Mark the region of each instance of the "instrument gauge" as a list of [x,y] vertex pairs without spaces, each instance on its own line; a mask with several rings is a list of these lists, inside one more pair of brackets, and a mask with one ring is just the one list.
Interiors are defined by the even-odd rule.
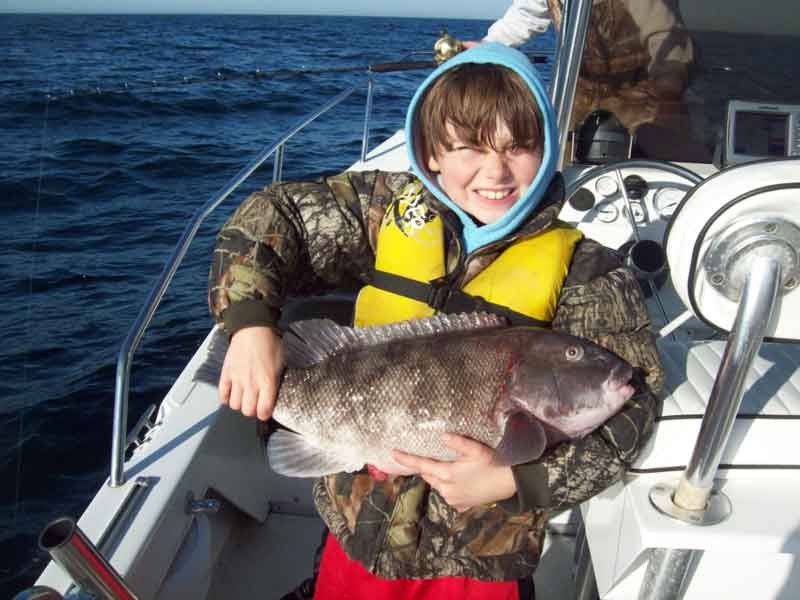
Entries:
[[595,198],[593,193],[589,190],[585,188],[578,189],[569,200],[569,203],[575,210],[584,212],[589,210],[595,206]]
[[597,193],[606,198],[611,197],[619,191],[619,186],[615,177],[607,176],[602,176],[596,181],[595,188]]
[[608,203],[603,203],[597,207],[597,220],[603,223],[611,223],[617,220],[619,216],[619,210],[614,204]]
[[630,209],[633,216],[634,221],[638,224],[648,222],[647,214],[645,209],[640,202],[630,202]]
[[683,198],[686,192],[680,189],[671,187],[667,187],[659,190],[655,195],[653,201],[655,210],[660,217],[667,220],[673,216],[675,210]]

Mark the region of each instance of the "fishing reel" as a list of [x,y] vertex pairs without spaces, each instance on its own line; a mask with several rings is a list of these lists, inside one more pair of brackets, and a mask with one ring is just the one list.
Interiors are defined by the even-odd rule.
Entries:
[[443,30],[440,35],[439,39],[434,43],[434,60],[438,66],[466,49],[461,41],[453,37],[445,30]]

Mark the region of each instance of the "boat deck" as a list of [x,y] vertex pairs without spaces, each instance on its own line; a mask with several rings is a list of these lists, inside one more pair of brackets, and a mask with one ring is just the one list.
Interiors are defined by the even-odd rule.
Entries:
[[[288,512],[272,512],[264,523],[260,524],[242,514],[238,516],[228,541],[217,562],[210,585],[209,600],[231,600],[257,597],[261,600],[277,600],[311,575],[315,552],[319,545],[324,528],[321,519],[305,503],[299,503],[292,509],[284,505],[277,508]],[[573,563],[575,535],[548,532],[542,561],[535,575],[536,590],[539,597],[557,600],[574,598]]]

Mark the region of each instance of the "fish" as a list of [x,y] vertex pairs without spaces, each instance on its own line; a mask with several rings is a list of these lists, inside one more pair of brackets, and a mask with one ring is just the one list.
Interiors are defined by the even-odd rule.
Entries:
[[268,437],[267,456],[272,471],[291,477],[317,477],[344,471],[353,472],[370,465],[391,476],[411,474],[407,468],[392,460],[392,449],[440,460],[455,460],[455,453],[443,444],[442,433],[457,433],[492,447],[496,464],[511,465],[533,461],[558,442],[585,436],[619,411],[634,393],[632,365],[593,342],[546,328],[507,325],[504,318],[484,313],[446,315],[365,328],[344,327],[324,318],[292,323],[283,338],[286,364],[272,417],[283,426]]

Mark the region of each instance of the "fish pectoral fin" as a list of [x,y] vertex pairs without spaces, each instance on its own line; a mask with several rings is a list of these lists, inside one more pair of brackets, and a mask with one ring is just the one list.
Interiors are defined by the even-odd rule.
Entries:
[[546,448],[547,438],[545,430],[539,421],[529,414],[522,412],[516,412],[510,415],[506,423],[502,439],[496,448],[494,461],[498,464],[507,465],[514,465],[529,462],[540,457]]
[[273,471],[284,476],[308,478],[324,476],[345,471],[356,471],[363,467],[363,462],[357,465],[352,461],[312,445],[302,435],[284,430],[278,430],[270,436],[267,445],[267,455],[270,466]]

